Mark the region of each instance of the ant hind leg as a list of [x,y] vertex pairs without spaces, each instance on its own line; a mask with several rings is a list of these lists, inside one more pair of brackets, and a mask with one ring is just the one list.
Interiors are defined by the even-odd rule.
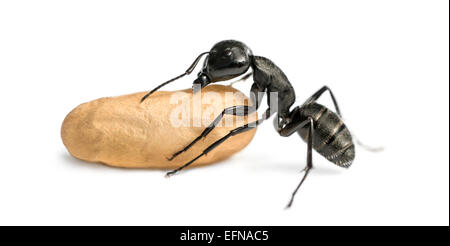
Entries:
[[356,143],[365,150],[371,152],[380,152],[384,151],[384,147],[381,146],[375,147],[367,145],[362,142],[353,134],[352,135],[352,136]]
[[325,86],[324,86],[315,93],[308,99],[307,99],[303,105],[304,105],[317,101],[320,97],[325,91],[329,91],[331,98],[335,107],[336,113],[341,117],[342,117],[337,101],[334,95],[329,87]]

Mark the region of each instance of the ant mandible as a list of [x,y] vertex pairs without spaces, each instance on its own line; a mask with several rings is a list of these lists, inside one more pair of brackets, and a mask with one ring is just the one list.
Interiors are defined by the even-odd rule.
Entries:
[[[292,205],[295,195],[313,167],[312,158],[312,148],[331,162],[341,167],[348,168],[352,163],[355,157],[355,149],[350,131],[347,128],[341,118],[341,114],[336,100],[331,90],[326,86],[322,87],[301,105],[290,109],[295,101],[295,91],[282,70],[267,58],[253,55],[251,50],[243,43],[235,40],[225,40],[214,45],[210,51],[200,54],[186,72],[158,86],[143,97],[141,103],[154,92],[165,85],[191,73],[199,62],[202,56],[207,55],[202,69],[193,83],[194,93],[208,84],[231,79],[242,75],[252,68],[254,82],[251,88],[251,96],[252,106],[239,105],[226,108],[215,119],[200,135],[184,148],[171,156],[170,161],[180,154],[186,151],[198,141],[208,135],[220,121],[224,115],[244,116],[256,112],[260,105],[265,91],[268,95],[268,107],[261,118],[255,121],[236,128],[212,144],[196,157],[182,166],[167,173],[167,177],[185,168],[204,155],[211,151],[232,136],[251,130],[277,112],[277,116],[274,120],[274,126],[280,136],[287,137],[297,132],[307,144],[307,162],[302,179],[293,192],[287,208]],[[335,112],[315,102],[325,91],[329,92],[335,108]],[[269,93],[277,93],[277,101],[271,100]]]

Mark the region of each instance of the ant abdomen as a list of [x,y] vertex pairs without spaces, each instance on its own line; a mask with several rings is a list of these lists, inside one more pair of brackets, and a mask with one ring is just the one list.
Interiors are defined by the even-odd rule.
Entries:
[[[300,108],[300,113],[302,118],[306,119],[309,117],[313,118],[314,126],[313,149],[326,158],[326,159],[335,164],[342,167],[349,167],[352,163],[355,157],[355,150],[351,134],[340,117],[334,112],[322,105],[315,103],[311,103],[305,105]],[[308,125],[299,129],[298,132],[303,140],[307,141],[308,133]]]

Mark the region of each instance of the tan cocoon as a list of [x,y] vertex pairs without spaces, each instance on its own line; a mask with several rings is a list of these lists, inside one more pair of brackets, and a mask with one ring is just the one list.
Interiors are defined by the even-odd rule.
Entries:
[[[256,120],[256,113],[246,117],[240,117],[225,115],[221,122],[221,126],[217,126],[207,137],[197,142],[194,146],[171,161],[166,159],[183,148],[198,136],[226,106],[242,105],[247,97],[237,90],[229,86],[211,85],[202,89],[201,94],[196,94],[194,99],[191,89],[170,92],[164,91],[158,91],[153,94],[142,103],[139,102],[146,92],[132,94],[115,97],[102,98],[79,105],[66,116],[62,125],[61,134],[63,142],[70,154],[79,159],[91,162],[99,162],[118,167],[135,168],[175,168],[181,166],[201,153],[204,149],[234,128],[246,124],[248,118],[252,121]],[[208,164],[220,161],[243,149],[252,139],[256,130],[254,129],[237,136],[233,136],[218,147],[192,164],[192,166]]]

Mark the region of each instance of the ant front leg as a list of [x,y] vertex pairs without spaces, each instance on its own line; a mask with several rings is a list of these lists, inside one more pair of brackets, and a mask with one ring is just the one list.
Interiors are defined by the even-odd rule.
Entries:
[[253,75],[253,73],[249,73],[245,75],[239,79],[230,83],[229,86],[232,86],[236,83],[246,81],[249,77]]
[[261,90],[256,83],[253,83],[251,91],[251,100],[254,106],[250,106],[242,105],[229,107],[224,109],[215,119],[201,134],[185,147],[181,150],[172,155],[168,160],[170,161],[182,153],[189,149],[197,142],[201,139],[207,136],[216,126],[222,119],[224,115],[245,116],[256,112],[260,104],[263,97]]

